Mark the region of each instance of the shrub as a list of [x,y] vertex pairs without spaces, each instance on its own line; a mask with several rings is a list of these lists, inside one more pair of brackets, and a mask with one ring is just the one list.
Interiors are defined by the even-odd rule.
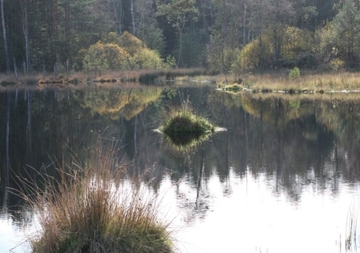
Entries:
[[331,69],[334,71],[339,71],[343,69],[344,69],[345,65],[345,61],[341,60],[337,58],[335,59],[333,59],[330,63]]
[[300,69],[297,67],[296,67],[289,72],[289,77],[291,80],[296,79],[300,77]]
[[241,66],[244,68],[252,68],[261,67],[265,65],[269,65],[272,59],[272,50],[271,46],[272,46],[270,37],[264,35],[261,40],[261,44],[259,39],[256,39],[247,44],[241,51]]
[[101,74],[102,71],[113,70],[136,69],[154,69],[163,68],[165,65],[159,54],[156,50],[149,50],[143,42],[128,32],[124,32],[121,36],[113,32],[112,32],[107,35],[106,42],[98,42],[95,44],[90,46],[88,50],[85,50],[82,64],[85,70]]
[[142,49],[135,53],[134,56],[129,59],[132,64],[133,68],[140,69],[158,69],[163,67],[163,62],[158,52],[147,48],[142,48]]
[[122,48],[116,44],[112,43],[106,43],[98,42],[95,44],[90,46],[86,52],[83,59],[83,66],[87,72],[88,71],[98,73],[108,70],[125,69],[129,69],[129,66],[127,60],[129,58],[129,54]]

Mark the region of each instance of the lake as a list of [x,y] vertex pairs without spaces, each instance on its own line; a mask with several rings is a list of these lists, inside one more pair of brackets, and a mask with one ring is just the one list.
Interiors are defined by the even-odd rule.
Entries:
[[[209,85],[198,87],[175,86],[128,88],[91,87],[79,89],[48,89],[20,88],[0,92],[0,192],[0,252],[30,252],[25,239],[38,229],[35,214],[24,207],[23,200],[7,189],[19,189],[20,185],[17,176],[38,182],[42,173],[54,174],[55,164],[66,165],[75,156],[78,160],[86,159],[86,150],[94,146],[99,138],[112,141],[119,147],[119,157],[130,169],[144,171],[150,168],[151,188],[162,196],[160,218],[172,220],[170,228],[176,241],[177,251],[186,253],[239,252],[357,252],[359,245],[357,220],[360,204],[360,97],[355,94],[332,94],[282,95],[272,94],[232,93],[220,91]],[[168,111],[185,104],[191,107],[194,112],[207,118],[216,125],[227,129],[185,149],[174,145],[156,131]]]

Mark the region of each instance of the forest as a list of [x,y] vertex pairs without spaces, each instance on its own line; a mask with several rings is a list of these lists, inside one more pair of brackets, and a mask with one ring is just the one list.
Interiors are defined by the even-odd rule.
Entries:
[[360,2],[355,0],[15,0],[0,0],[1,16],[0,72],[6,73],[51,72],[77,71],[94,72],[110,70],[174,68],[205,68],[211,73],[240,73],[246,70],[263,70],[298,67],[304,69],[317,69],[331,71],[358,70],[360,58]]

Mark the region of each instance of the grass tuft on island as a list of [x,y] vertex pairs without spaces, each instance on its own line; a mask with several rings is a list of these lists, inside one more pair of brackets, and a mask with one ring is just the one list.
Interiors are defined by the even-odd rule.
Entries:
[[183,108],[177,109],[173,109],[165,119],[163,125],[158,129],[166,136],[167,141],[174,147],[176,147],[175,150],[184,151],[197,145],[208,138],[212,134],[216,131],[216,127],[209,121],[204,117],[197,115],[193,112],[189,106],[184,106]]
[[180,134],[196,134],[201,135],[207,133],[211,133],[215,132],[215,126],[212,124],[205,118],[201,116],[194,114],[190,108],[186,107],[177,110],[173,110],[166,119],[160,130],[164,133],[169,136]]
[[41,228],[38,234],[29,239],[33,253],[55,253],[72,252],[76,253],[111,252],[131,253],[135,252],[152,253],[165,253],[174,252],[174,246],[167,228],[169,224],[158,220],[159,210],[158,196],[149,189],[141,179],[142,175],[137,179],[132,179],[125,173],[126,169],[123,165],[118,165],[113,156],[114,151],[110,151],[104,154],[99,148],[91,152],[97,157],[91,161],[89,165],[84,166],[74,163],[70,169],[57,169],[61,179],[56,180],[49,176],[42,176],[45,181],[45,187],[40,187],[23,179],[24,186],[35,194],[22,194],[26,201],[37,214]]

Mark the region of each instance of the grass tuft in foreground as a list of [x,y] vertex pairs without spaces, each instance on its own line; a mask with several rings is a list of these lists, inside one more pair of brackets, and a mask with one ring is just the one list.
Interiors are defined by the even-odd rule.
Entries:
[[37,214],[41,228],[38,236],[30,239],[32,251],[37,253],[90,252],[134,253],[132,252],[152,253],[173,252],[173,245],[167,228],[169,224],[159,223],[158,219],[158,197],[150,192],[141,179],[134,180],[126,177],[125,168],[115,164],[111,150],[105,155],[98,149],[94,151],[97,157],[86,166],[81,166],[77,164],[73,164],[68,172],[58,169],[60,176],[59,180],[45,176],[45,188],[41,189],[37,186],[25,182],[27,187],[31,187],[36,192],[36,196],[24,197]]

